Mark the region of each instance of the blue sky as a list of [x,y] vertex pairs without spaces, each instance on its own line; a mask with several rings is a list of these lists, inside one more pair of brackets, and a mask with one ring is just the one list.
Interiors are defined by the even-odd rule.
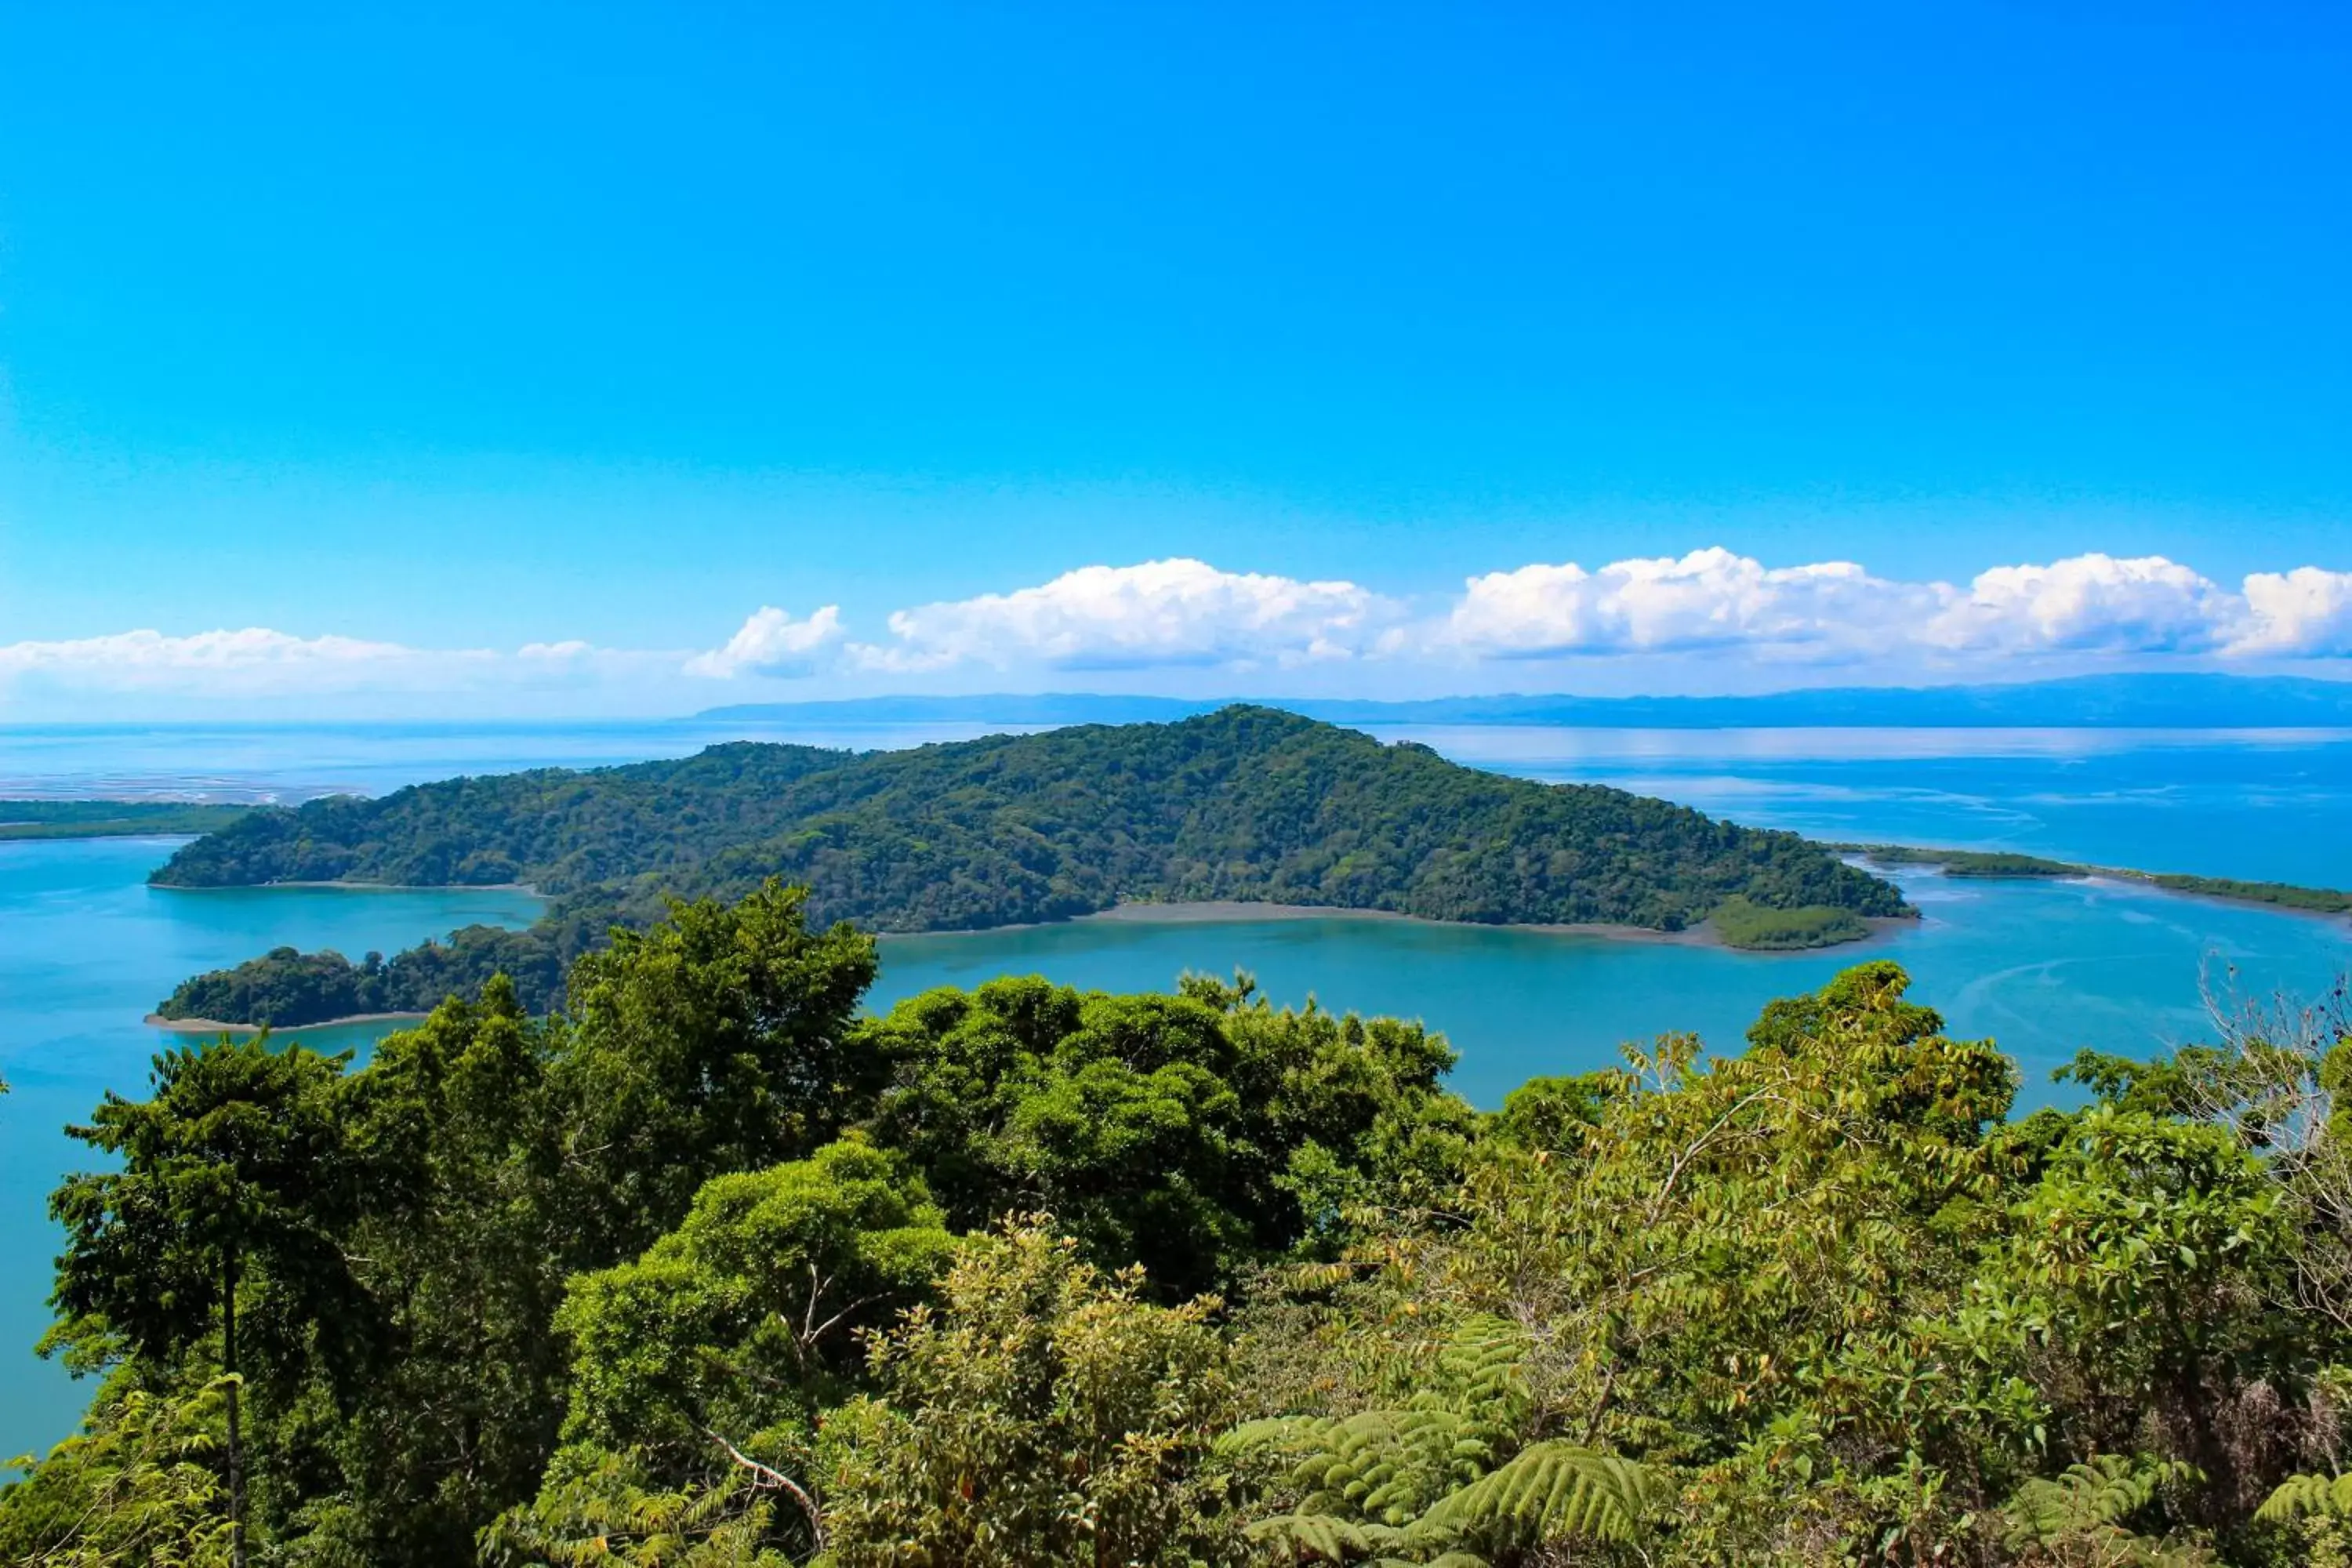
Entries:
[[1205,690],[1729,689],[1862,679],[1978,679],[2147,663],[2352,672],[2352,25],[2339,8],[2103,4],[1905,6],[920,6],[9,7],[0,37],[0,718],[316,704],[331,710],[671,711],[749,697],[1018,687]]

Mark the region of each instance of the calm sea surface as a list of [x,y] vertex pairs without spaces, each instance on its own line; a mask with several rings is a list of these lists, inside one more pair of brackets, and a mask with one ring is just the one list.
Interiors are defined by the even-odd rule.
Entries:
[[[1182,971],[1250,969],[1276,1000],[1419,1016],[1447,1034],[1463,1056],[1454,1084],[1483,1106],[1534,1073],[1578,1070],[1612,1061],[1620,1042],[1686,1028],[1727,1047],[1768,998],[1809,987],[1865,954],[1897,958],[1958,1034],[1992,1037],[2021,1061],[2028,1101],[2049,1097],[2048,1071],[2082,1046],[2142,1053],[2200,1035],[2202,984],[2315,992],[2352,965],[2352,923],[2196,901],[2111,883],[1968,883],[1924,872],[1901,879],[1926,920],[1872,943],[1820,954],[1769,955],[1532,932],[1344,919],[1175,925],[1110,922],[887,942],[875,1003],[1013,971],[1106,989],[1166,986]],[[1465,762],[1544,779],[1598,781],[1674,798],[1735,819],[1830,837],[2010,847],[2105,864],[2352,887],[2352,736],[2338,732],[1882,731],[1643,731],[1469,728],[1393,730]],[[0,843],[0,1068],[14,1091],[0,1101],[0,1460],[69,1431],[88,1392],[28,1353],[43,1327],[55,1237],[45,1194],[85,1153],[58,1130],[87,1114],[106,1089],[143,1093],[149,1056],[166,1040],[139,1020],[180,978],[280,945],[389,951],[473,921],[525,924],[536,903],[517,893],[273,889],[173,894],[143,885],[174,840]],[[422,779],[545,764],[590,765],[686,752],[735,736],[869,747],[960,738],[972,727],[930,726],[789,733],[758,727],[608,726],[0,730],[0,796],[96,795],[295,799],[338,788],[376,792]],[[320,1047],[366,1046],[376,1029],[295,1032]]]

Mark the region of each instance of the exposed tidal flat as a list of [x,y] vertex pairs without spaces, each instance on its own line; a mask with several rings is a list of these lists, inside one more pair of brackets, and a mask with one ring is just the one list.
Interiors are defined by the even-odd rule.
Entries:
[[[1767,999],[1805,989],[1864,956],[1897,959],[1957,1034],[1992,1037],[2021,1062],[2027,1104],[2052,1096],[2047,1072],[2084,1046],[2141,1055],[2201,1033],[2204,983],[2312,993],[2352,965],[2352,925],[2341,920],[2186,899],[2142,886],[2095,880],[2006,881],[1953,878],[1924,866],[1893,872],[1923,919],[1887,923],[1864,942],[1801,953],[1738,953],[1695,939],[1454,925],[1312,910],[1149,906],[1055,926],[887,939],[872,1005],[1013,971],[1112,990],[1167,986],[1180,972],[1250,970],[1275,1000],[1419,1016],[1447,1034],[1462,1055],[1454,1086],[1486,1107],[1528,1076],[1607,1064],[1623,1041],[1687,1029],[1729,1049]],[[1824,838],[1947,845],[2320,886],[2352,887],[2352,738],[2336,734],[1738,732],[1609,733],[1487,728],[1393,732],[1499,771],[1616,784]],[[0,843],[0,1067],[16,1091],[0,1102],[0,1457],[49,1443],[68,1429],[88,1394],[28,1352],[42,1329],[56,1234],[44,1214],[47,1192],[87,1153],[59,1129],[86,1116],[106,1089],[142,1093],[150,1054],[174,1040],[140,1019],[181,978],[281,945],[389,952],[474,921],[521,926],[541,908],[525,891],[283,887],[168,894],[143,884],[177,839]],[[365,1047],[395,1020],[283,1031],[322,1048]],[[441,777],[467,766],[409,733],[390,767]],[[307,792],[295,734],[257,762],[293,795]],[[861,745],[946,738],[935,731],[857,737]],[[618,761],[627,741],[601,731],[592,739]],[[383,773],[336,752],[373,783]],[[476,756],[496,747],[467,734]]]

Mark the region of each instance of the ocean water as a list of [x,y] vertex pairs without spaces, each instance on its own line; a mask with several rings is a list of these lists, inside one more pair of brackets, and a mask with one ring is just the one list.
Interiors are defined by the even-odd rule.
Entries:
[[[1622,1043],[1684,1028],[1730,1049],[1765,1000],[1811,987],[1864,955],[1896,958],[1957,1034],[1992,1037],[2020,1059],[2028,1105],[2053,1096],[2048,1073],[2083,1046],[2143,1054],[2202,1035],[2206,990],[2318,992],[2352,966],[2352,922],[2178,898],[2123,883],[1966,881],[1923,870],[1899,878],[1924,918],[1866,944],[1776,956],[1576,935],[1345,919],[1174,924],[1098,921],[992,933],[888,939],[873,1004],[1013,972],[1114,990],[1168,985],[1182,972],[1250,970],[1276,1000],[1422,1017],[1461,1052],[1454,1086],[1486,1107],[1532,1074],[1581,1070],[1614,1060]],[[1747,822],[1832,837],[2017,848],[2095,863],[2352,886],[2352,736],[2345,733],[1901,731],[1652,731],[1398,728],[1383,737],[1421,740],[1464,762],[1540,778],[1590,780],[1664,795]],[[88,1393],[28,1352],[44,1326],[55,1237],[45,1195],[87,1152],[61,1133],[107,1090],[143,1093],[150,1056],[168,1040],[140,1020],[181,977],[279,945],[389,951],[473,921],[525,924],[537,904],[520,893],[290,889],[168,893],[143,885],[174,840],[0,843],[0,1070],[15,1091],[0,1100],[0,1458],[50,1443],[68,1431]],[[0,795],[108,794],[285,799],[532,764],[588,765],[685,752],[739,731],[611,725],[535,727],[0,731]],[[751,735],[865,748],[955,738],[973,727],[927,726]],[[325,1048],[367,1045],[378,1028],[289,1032]]]
[[780,741],[851,750],[891,749],[1021,728],[971,724],[880,724],[815,727],[688,719],[662,721],[472,723],[0,725],[0,798],[156,799],[291,803],[328,794],[381,795],[409,784],[467,774],[489,774],[544,767],[592,768],[688,755],[709,745],[735,740]]
[[1855,730],[1810,729],[1680,731],[1459,727],[1391,732],[1422,741],[1459,762],[1547,780],[1601,783],[1678,801],[1715,815],[1826,839],[2011,849],[2100,865],[2352,888],[2352,732],[2338,731]]

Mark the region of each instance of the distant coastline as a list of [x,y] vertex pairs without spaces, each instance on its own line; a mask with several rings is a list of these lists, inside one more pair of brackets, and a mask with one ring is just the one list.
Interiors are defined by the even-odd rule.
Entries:
[[1855,855],[1877,867],[1916,865],[1935,867],[1947,876],[1961,879],[2099,880],[2147,887],[2176,895],[2329,917],[2352,916],[2352,892],[2284,883],[2162,872],[2063,861],[2014,852],[1955,849],[1902,845],[1824,842],[1823,847],[1836,852]]
[[[2046,728],[2242,730],[2352,729],[2352,680],[2162,673],[2097,676],[2000,685],[1815,689],[1743,696],[1674,697],[1519,694],[1391,700],[1269,697],[1246,700],[1328,722],[1349,725],[1512,725],[1643,729],[1835,728]],[[1193,700],[1085,693],[898,696],[720,707],[695,715],[702,721],[825,724],[956,722],[1031,727],[1173,721],[1213,710],[1237,699]]]
[[198,837],[224,828],[248,814],[249,806],[193,802],[89,800],[0,800],[0,842],[152,837]]

